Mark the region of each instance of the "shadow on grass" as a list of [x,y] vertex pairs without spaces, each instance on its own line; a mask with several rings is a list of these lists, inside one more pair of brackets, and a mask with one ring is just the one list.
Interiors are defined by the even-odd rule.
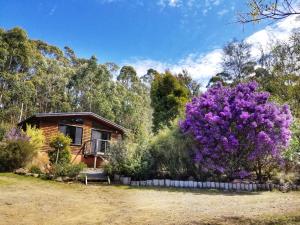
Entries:
[[230,191],[214,189],[204,189],[184,188],[164,187],[142,187],[128,186],[113,184],[113,186],[125,188],[124,189],[144,190],[151,190],[165,192],[173,192],[188,193],[192,193],[196,195],[204,195],[202,194],[209,195],[223,195],[230,196],[241,195],[239,196],[246,195],[259,195],[263,192],[250,192],[242,191],[238,192],[234,191]]
[[258,218],[235,217],[224,217],[217,219],[213,219],[206,222],[207,221],[191,221],[187,224],[202,225],[227,225],[231,224],[252,225],[293,225],[300,224],[300,215],[288,215],[284,216],[273,216]]

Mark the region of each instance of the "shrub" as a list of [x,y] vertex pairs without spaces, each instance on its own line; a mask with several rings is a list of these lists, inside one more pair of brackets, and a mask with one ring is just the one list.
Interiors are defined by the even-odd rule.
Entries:
[[72,178],[74,178],[79,175],[79,173],[87,166],[83,163],[78,163],[80,164],[57,164],[52,166],[51,170],[51,174],[55,175],[53,176],[56,177],[62,177],[66,176]]
[[53,136],[50,141],[50,146],[52,149],[53,150],[48,152],[50,162],[53,164],[69,164],[71,159],[70,147],[71,139],[63,134],[62,133],[58,133],[58,134]]
[[1,127],[0,128],[0,141],[2,141],[4,137],[6,132],[5,128]]
[[44,173],[46,173],[48,169],[48,166],[50,163],[48,155],[46,152],[38,152],[33,158],[29,166],[30,169],[31,166],[35,166],[37,167]]
[[66,177],[67,176],[73,178],[79,175],[80,172],[85,168],[86,168],[86,164],[82,163],[78,163],[80,164],[69,164],[67,167]]
[[190,176],[195,176],[195,169],[194,163],[192,159],[192,155],[194,147],[194,143],[192,139],[188,136],[183,135],[177,125],[173,123],[172,128],[165,128],[160,131],[152,140],[150,144],[150,152],[152,163],[152,171],[153,175],[161,177],[167,177],[176,179],[181,178],[186,178]]
[[110,174],[119,174],[129,176],[135,179],[144,179],[160,177],[163,178],[186,178],[195,175],[195,171],[196,169],[191,154],[193,150],[193,141],[190,137],[185,136],[181,133],[177,124],[173,123],[171,127],[162,129],[157,135],[153,137],[150,143],[145,140],[139,141],[138,143],[134,143],[128,139],[112,144],[109,153],[109,163],[106,167],[107,172]]
[[11,141],[7,141],[6,145],[3,145],[0,149],[0,171],[12,171],[19,168],[24,167],[29,163],[36,154],[36,153],[33,149],[29,141],[23,140],[9,140]]
[[282,150],[288,146],[291,133],[289,129],[292,119],[288,105],[280,106],[268,101],[270,93],[257,91],[258,86],[255,82],[240,84],[233,88],[228,87],[224,87],[219,83],[200,96],[193,99],[192,102],[186,105],[186,119],[180,124],[182,131],[193,136],[194,139],[197,143],[198,149],[194,157],[202,171],[220,174],[225,174],[231,179],[236,177],[243,178],[249,176],[253,170],[259,180],[270,175],[270,171],[282,161]]
[[31,173],[38,174],[42,174],[42,172],[40,168],[37,166],[33,165],[29,168],[29,172]]
[[5,135],[5,144],[2,144],[0,148],[0,170],[3,171],[11,171],[18,168],[26,166],[32,159],[36,154],[36,152],[33,148],[29,141],[29,137],[20,130],[21,129],[13,128]]
[[12,129],[12,126],[9,124],[2,122],[1,121],[0,128],[0,142],[3,141],[4,138],[8,131]]
[[118,174],[122,174],[125,172],[126,174],[125,167],[126,169],[127,152],[127,147],[125,142],[123,141],[118,141],[116,142],[111,144],[111,145],[107,152],[109,156],[109,162],[105,167],[106,171],[110,174],[114,174],[114,173]]
[[145,179],[149,177],[150,173],[150,167],[151,161],[147,147],[146,143],[141,141],[140,143],[134,143],[129,139],[124,140],[113,143],[108,151],[109,157],[109,163],[105,167],[107,174],[119,174],[127,176],[130,176],[135,179]]
[[34,126],[28,125],[27,123],[26,128],[26,134],[30,139],[30,143],[36,151],[40,151],[43,146],[45,141],[45,137],[42,130],[39,129]]
[[299,120],[295,120],[293,123],[291,128],[292,132],[292,137],[289,148],[285,151],[283,153],[284,158],[289,161],[296,164],[300,164],[300,122]]
[[6,143],[7,142],[19,140],[25,141],[29,142],[30,138],[31,137],[28,137],[24,132],[23,133],[21,129],[17,128],[13,128],[7,132],[4,138],[5,138]]

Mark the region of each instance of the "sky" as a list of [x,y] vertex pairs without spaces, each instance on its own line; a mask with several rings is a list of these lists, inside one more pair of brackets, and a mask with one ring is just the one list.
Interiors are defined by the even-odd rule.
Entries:
[[220,63],[222,59],[222,47],[228,42],[234,39],[244,39],[257,46],[261,45],[267,48],[275,37],[286,41],[290,32],[300,27],[300,21],[292,17],[277,23],[270,24],[264,23],[254,25],[250,24],[244,26],[236,22],[236,14],[247,10],[246,0],[8,0],[0,0],[0,28],[9,29],[17,26],[26,30],[30,38],[39,39],[60,47],[68,46],[75,50],[77,56],[89,58],[94,55],[98,58],[100,63],[109,62],[114,62],[121,66],[129,64],[135,67],[139,75],[145,74],[148,68],[153,68],[163,72],[166,68],[177,73],[184,69],[188,70],[194,79],[205,84],[211,76],[220,71]]

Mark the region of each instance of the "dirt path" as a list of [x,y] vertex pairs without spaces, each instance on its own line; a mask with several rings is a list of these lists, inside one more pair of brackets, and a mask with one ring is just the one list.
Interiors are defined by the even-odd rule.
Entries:
[[144,189],[132,189],[127,187],[107,186],[86,186],[78,184],[63,184],[41,180],[34,178],[24,177],[8,174],[0,174],[0,224],[124,224],[260,224],[267,224],[271,221],[277,221],[288,224],[300,224],[300,192],[294,192],[285,194],[277,192],[270,192],[247,194],[240,194],[205,191],[196,192],[167,189],[158,190]]

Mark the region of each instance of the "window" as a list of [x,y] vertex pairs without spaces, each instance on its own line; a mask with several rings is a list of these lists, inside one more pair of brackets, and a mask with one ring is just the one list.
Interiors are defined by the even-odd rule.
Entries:
[[106,151],[110,146],[111,133],[105,131],[101,131],[96,129],[92,129],[92,134],[91,138],[92,142],[91,143],[92,151],[97,154],[98,153],[105,153]]
[[110,140],[111,138],[111,133],[107,132],[101,131],[101,139],[104,140]]
[[82,143],[82,138],[83,128],[74,126],[66,125],[59,125],[59,131],[63,133],[65,135],[70,137],[72,141],[71,144],[76,145],[81,145]]

